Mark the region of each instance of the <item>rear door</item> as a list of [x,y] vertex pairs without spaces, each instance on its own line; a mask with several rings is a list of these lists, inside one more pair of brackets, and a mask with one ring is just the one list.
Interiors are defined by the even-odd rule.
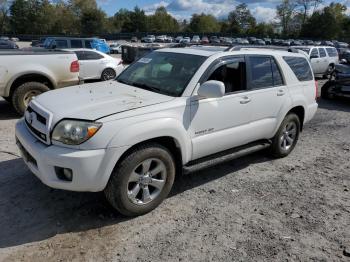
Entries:
[[321,74],[322,72],[320,62],[321,64],[321,61],[319,53],[318,48],[312,48],[310,52],[310,56],[311,64],[314,74]]
[[249,55],[247,58],[247,66],[248,84],[249,96],[251,100],[252,115],[251,120],[251,128],[255,130],[254,140],[264,139],[268,139],[272,137],[278,123],[279,115],[285,105],[291,102],[287,87],[279,66],[274,57],[262,55]]
[[329,58],[327,56],[326,52],[324,48],[317,48],[319,49],[320,59],[320,69],[321,73],[325,73],[327,71],[329,64],[330,66]]
[[104,57],[101,55],[93,51],[76,51],[77,54],[80,66],[80,76],[84,79],[99,79],[101,76],[103,64],[100,62],[102,62]]

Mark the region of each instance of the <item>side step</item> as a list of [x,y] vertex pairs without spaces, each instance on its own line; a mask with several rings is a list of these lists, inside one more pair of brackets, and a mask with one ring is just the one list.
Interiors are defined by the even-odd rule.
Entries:
[[183,174],[187,174],[191,173],[210,167],[217,165],[221,163],[229,161],[243,156],[248,155],[253,153],[270,147],[271,143],[268,141],[259,141],[242,146],[232,149],[217,153],[210,156],[198,159],[190,162],[183,167]]

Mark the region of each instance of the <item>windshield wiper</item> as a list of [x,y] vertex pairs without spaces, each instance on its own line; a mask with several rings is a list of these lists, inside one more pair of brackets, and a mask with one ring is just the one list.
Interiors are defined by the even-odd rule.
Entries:
[[119,82],[127,85],[131,85],[131,83],[127,81],[119,79],[116,80]]
[[147,85],[148,84],[141,83],[137,83],[135,82],[130,84],[136,87],[140,87],[139,88],[155,92],[161,92],[163,91],[159,88]]

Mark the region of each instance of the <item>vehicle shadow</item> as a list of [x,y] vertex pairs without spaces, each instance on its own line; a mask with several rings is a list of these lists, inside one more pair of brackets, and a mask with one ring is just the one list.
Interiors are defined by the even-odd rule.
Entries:
[[0,120],[4,120],[19,119],[20,117],[15,111],[12,107],[10,103],[7,102],[1,98],[0,99]]
[[[82,232],[91,229],[101,228],[110,225],[115,225],[124,221],[134,219],[122,216],[113,209],[105,199],[103,193],[79,193],[52,189],[44,185],[33,175],[29,172],[21,159],[0,162],[0,170],[2,170],[0,177],[0,226],[1,230],[0,239],[0,248],[11,247],[43,240],[50,238],[58,234],[73,232]],[[236,161],[232,161],[222,165],[184,176],[179,176],[175,181],[173,189],[169,197],[173,197],[183,192],[215,180],[242,169],[254,163],[264,162],[270,159],[266,157],[264,152],[260,152]]]
[[319,108],[330,110],[348,112],[350,112],[350,99],[342,98],[334,98],[336,99],[328,100],[322,99],[318,100]]

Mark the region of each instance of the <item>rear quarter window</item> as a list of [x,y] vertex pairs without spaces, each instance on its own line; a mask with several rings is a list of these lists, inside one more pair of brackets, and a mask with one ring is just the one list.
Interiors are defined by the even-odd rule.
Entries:
[[284,60],[289,66],[292,70],[299,81],[310,81],[314,79],[313,77],[312,70],[308,62],[305,58],[301,57],[292,57],[287,56],[283,57]]
[[326,50],[328,54],[328,56],[333,57],[337,57],[338,55],[338,53],[336,49],[334,48],[326,48]]

